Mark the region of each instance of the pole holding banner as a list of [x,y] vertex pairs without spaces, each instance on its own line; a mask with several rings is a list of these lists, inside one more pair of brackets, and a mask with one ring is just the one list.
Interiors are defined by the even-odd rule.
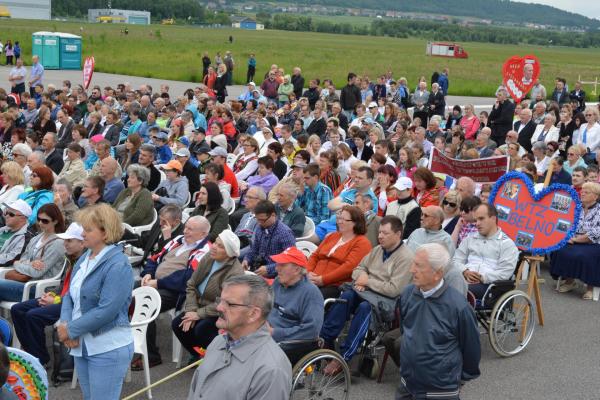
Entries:
[[95,60],[93,56],[90,56],[85,59],[83,70],[83,85],[85,90],[87,90],[91,82],[94,70],[95,64]]

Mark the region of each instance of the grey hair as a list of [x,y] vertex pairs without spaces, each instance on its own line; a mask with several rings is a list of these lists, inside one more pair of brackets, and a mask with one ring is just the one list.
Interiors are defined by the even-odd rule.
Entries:
[[73,187],[71,183],[67,180],[64,178],[62,178],[55,182],[56,185],[64,185],[69,193],[73,193]]
[[499,89],[497,93],[500,94],[501,94],[505,97],[508,97],[508,93],[506,89],[504,88],[500,88],[502,89]]
[[545,152],[547,150],[547,146],[545,142],[543,141],[536,141],[532,146],[532,150],[540,150]]
[[286,192],[295,199],[296,198],[298,193],[297,190],[292,184],[288,183],[284,183],[279,187],[279,191],[283,191],[282,190]]
[[58,140],[58,136],[57,133],[53,132],[48,132],[44,135],[50,135],[52,138],[55,144]]
[[536,103],[535,106],[538,107],[536,106],[541,105],[543,107],[544,111],[547,107],[546,103],[544,101],[540,101]]
[[205,216],[196,215],[191,217],[187,220],[186,225],[190,223],[190,222],[194,223],[198,223],[204,232],[208,233],[211,229],[211,225],[207,218],[203,217]]
[[150,179],[150,174],[149,169],[145,167],[138,164],[131,164],[127,169],[127,175],[132,176],[130,175],[134,175],[141,181],[142,187],[147,187],[148,184]]
[[415,252],[423,252],[427,255],[427,259],[429,264],[433,270],[437,272],[441,270],[445,273],[448,269],[450,262],[450,257],[449,253],[447,249],[444,245],[440,243],[435,242],[431,243],[424,244],[418,247]]
[[160,209],[160,215],[173,220],[181,220],[182,218],[182,209],[178,206],[174,204],[169,204]]
[[257,186],[253,186],[248,189],[248,193],[251,189],[254,192],[259,199],[260,200],[266,200],[267,197],[266,194],[262,188],[262,187]]
[[30,146],[24,143],[18,143],[13,146],[13,152],[18,152],[16,153],[21,154],[27,158],[33,152]]
[[46,158],[43,152],[39,151],[35,150],[37,151],[33,151],[30,155],[34,155],[40,162],[45,163],[45,158]]
[[269,286],[263,278],[257,275],[243,274],[245,275],[238,275],[228,278],[223,284],[223,289],[230,286],[246,286],[248,289],[248,298],[246,299],[246,303],[254,305],[261,309],[261,316],[266,320],[273,306],[274,301],[272,288]]
[[155,156],[156,148],[151,144],[145,143],[147,144],[142,144],[141,148],[140,146],[140,151],[143,151],[151,153],[153,156],[153,157]]

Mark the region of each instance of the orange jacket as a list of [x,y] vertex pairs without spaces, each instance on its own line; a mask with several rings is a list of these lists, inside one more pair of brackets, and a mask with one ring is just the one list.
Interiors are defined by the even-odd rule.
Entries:
[[341,233],[333,232],[326,237],[309,259],[308,264],[307,271],[312,272],[322,277],[324,286],[337,286],[350,281],[352,272],[359,264],[366,255],[370,252],[372,247],[369,241],[365,235],[359,235],[343,245],[338,247],[334,253],[330,256],[327,255],[341,237]]

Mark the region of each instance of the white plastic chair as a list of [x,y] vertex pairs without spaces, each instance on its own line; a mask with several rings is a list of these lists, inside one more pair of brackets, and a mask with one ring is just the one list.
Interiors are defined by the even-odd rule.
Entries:
[[303,252],[306,257],[309,258],[312,254],[313,252],[317,250],[318,246],[315,244],[311,242],[307,241],[298,241],[297,243],[296,241],[296,246],[299,250]]
[[227,210],[229,215],[233,214],[236,208],[235,201],[230,197],[226,198],[225,197],[222,207]]
[[160,176],[160,180],[161,182],[167,180],[167,177],[165,172],[161,169],[159,169]]
[[150,231],[152,227],[156,222],[158,219],[158,214],[155,208],[153,211],[153,219],[151,223],[147,225],[137,226],[134,227],[128,224],[124,223],[122,224],[123,228],[136,235],[139,236],[144,232]]
[[[181,365],[183,356],[183,349],[181,344],[179,340],[176,335],[172,331],[172,362],[176,363],[176,368],[180,369]],[[177,310],[174,308],[167,311],[167,313],[170,317],[171,321],[174,320],[177,315]]]
[[227,155],[226,164],[232,169],[238,156],[232,153],[230,153]]
[[304,241],[309,239],[316,232],[316,228],[314,223],[313,220],[307,217],[306,220],[303,233],[301,237],[297,238],[297,241]]
[[[33,287],[35,287],[34,299],[40,297],[44,294],[46,289],[52,287],[56,287],[60,285],[60,280],[68,262],[66,258],[61,268],[57,275],[51,278],[36,280],[32,280],[25,283],[23,292],[21,302],[30,300],[30,292]],[[0,308],[5,312],[9,313],[12,306],[19,302],[2,301],[0,304]],[[0,279],[3,279],[8,271],[13,270],[13,268],[0,268]]]
[[[132,329],[134,344],[134,352],[142,355],[142,359],[144,368],[145,382],[147,386],[151,385],[150,371],[146,338],[146,333],[148,325],[158,317],[161,307],[161,297],[157,290],[151,287],[145,286],[134,289],[132,295],[135,300],[135,306],[130,325]],[[147,398],[152,399],[151,389],[147,389]]]
[[[146,337],[147,325],[155,320],[159,315],[161,306],[161,297],[157,290],[148,286],[143,286],[133,290],[132,296],[135,300],[135,306],[132,318],[130,324],[132,331],[134,346],[134,353],[141,354],[143,363],[146,387],[151,385]],[[71,388],[74,389],[77,383],[77,377],[76,370],[74,370]],[[147,398],[152,399],[151,389],[147,389]],[[130,381],[130,369],[125,377],[126,381]]]

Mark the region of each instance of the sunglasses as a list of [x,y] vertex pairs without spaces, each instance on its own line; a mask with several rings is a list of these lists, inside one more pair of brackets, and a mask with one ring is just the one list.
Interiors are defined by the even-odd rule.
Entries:
[[5,211],[4,214],[4,215],[9,217],[13,217],[22,216],[19,214],[17,214],[13,212],[9,211]]
[[449,206],[453,208],[457,206],[457,203],[450,202],[446,200],[443,200],[442,205],[447,206]]
[[44,224],[50,224],[48,223],[52,222],[52,220],[44,218],[42,218],[38,217],[37,220],[39,223]]

